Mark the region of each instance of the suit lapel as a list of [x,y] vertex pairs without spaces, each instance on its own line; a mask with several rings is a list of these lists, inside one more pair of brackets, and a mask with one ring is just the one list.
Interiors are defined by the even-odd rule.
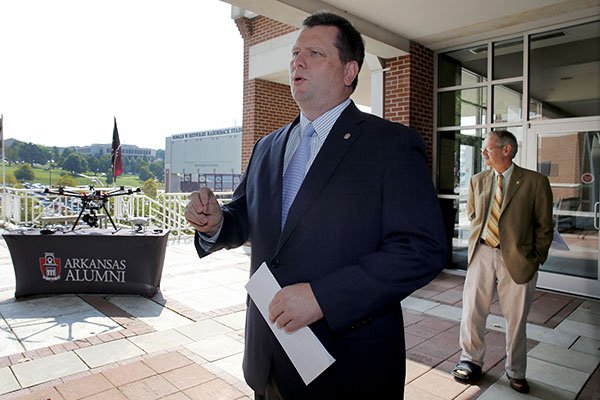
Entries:
[[[309,207],[314,201],[347,152],[355,142],[362,132],[357,124],[365,118],[352,102],[342,113],[334,125],[308,172],[290,208],[286,222],[281,235],[277,249],[278,252]],[[279,194],[279,204],[281,209],[281,194]]]
[[501,213],[505,210],[516,193],[522,185],[523,181],[523,173],[522,169],[515,164],[514,167],[502,206]]

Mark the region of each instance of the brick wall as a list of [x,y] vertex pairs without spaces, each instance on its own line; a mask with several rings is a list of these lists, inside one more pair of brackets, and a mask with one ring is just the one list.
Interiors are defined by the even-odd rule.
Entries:
[[250,46],[294,31],[297,29],[261,16],[260,16],[252,19],[240,18],[235,20],[239,30],[244,40],[244,76],[243,99],[242,148],[242,168],[245,169],[251,155],[252,149],[257,140],[276,129],[290,122],[299,114],[299,110],[291,95],[289,86],[258,79],[248,80],[249,50]]
[[433,51],[415,43],[410,43],[410,55],[385,60],[385,67],[390,69],[385,73],[384,106],[384,118],[412,127],[421,133],[426,143],[427,159],[430,166],[432,161],[433,131]]
[[427,48],[412,42],[410,46],[411,67],[410,84],[411,82],[410,99],[410,126],[418,131],[423,135],[426,145],[428,163],[431,165],[433,152],[433,80],[433,51]]
[[[579,198],[581,189],[579,185],[581,182],[581,176],[585,169],[582,170],[581,159],[586,156],[581,154],[581,150],[584,148],[582,143],[583,135],[571,135],[552,137],[553,136],[539,138],[538,157],[538,163],[547,165],[548,170],[542,172],[548,173],[548,177],[551,184],[557,184],[552,189],[554,201],[565,199]],[[569,186],[562,186],[559,184],[569,184]]]
[[252,80],[245,80],[244,89],[244,104],[242,134],[242,163],[243,169],[247,165],[254,145],[260,138],[290,122],[299,114],[299,110],[295,102],[291,96],[289,86],[258,79]]

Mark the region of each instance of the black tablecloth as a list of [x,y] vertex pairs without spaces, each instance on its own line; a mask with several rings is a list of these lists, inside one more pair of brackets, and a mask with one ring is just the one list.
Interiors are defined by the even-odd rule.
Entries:
[[134,233],[129,230],[114,231],[101,229],[86,229],[42,235],[38,229],[34,230],[8,232],[3,235],[11,255],[15,272],[16,282],[15,297],[36,294],[65,293],[114,293],[139,294],[150,297],[156,293],[160,283],[167,242],[168,231],[158,232],[153,231]]

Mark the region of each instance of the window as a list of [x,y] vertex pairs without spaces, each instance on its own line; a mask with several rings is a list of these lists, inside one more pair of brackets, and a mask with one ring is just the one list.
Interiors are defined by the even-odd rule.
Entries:
[[440,54],[438,58],[438,88],[468,85],[479,83],[486,81],[487,73],[487,45],[484,45]]
[[493,79],[496,80],[510,78],[521,77],[523,74],[523,37],[495,42],[493,44]]
[[529,36],[530,59],[529,87],[530,101],[529,116],[530,120],[543,119],[566,118],[600,115],[600,21],[594,22],[532,35]]
[[486,124],[487,96],[487,91],[485,87],[478,88],[450,91],[442,92],[438,94],[438,126],[459,126],[464,125],[468,126]]

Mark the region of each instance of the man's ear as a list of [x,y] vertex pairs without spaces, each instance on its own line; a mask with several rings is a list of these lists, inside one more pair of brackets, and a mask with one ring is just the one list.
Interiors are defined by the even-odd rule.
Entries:
[[345,64],[344,78],[344,82],[347,87],[353,86],[352,85],[352,84],[359,72],[359,67],[357,62],[355,61],[350,61]]

